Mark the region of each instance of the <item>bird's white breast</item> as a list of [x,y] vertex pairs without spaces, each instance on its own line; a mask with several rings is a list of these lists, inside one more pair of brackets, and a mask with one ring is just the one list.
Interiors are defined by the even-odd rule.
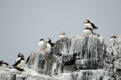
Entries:
[[86,30],[88,29],[84,30],[84,34],[87,35],[91,35],[92,33],[92,31],[90,30]]
[[65,35],[59,35],[60,40],[61,39],[64,39],[68,37]]
[[51,46],[48,42],[47,44],[47,48],[50,48],[51,50]]
[[91,28],[93,31],[93,27],[90,23],[86,23],[85,26],[86,27]]
[[19,65],[17,66],[22,66],[25,62],[25,60],[21,60]]
[[51,46],[48,42],[47,44],[47,51],[50,51],[51,50]]
[[46,47],[46,45],[45,41],[41,41],[37,44],[41,47]]
[[115,38],[110,38],[110,40],[108,41],[112,42],[116,40]]
[[25,62],[25,60],[22,60],[20,56],[18,59],[17,57],[16,64],[20,59],[20,63],[16,66],[22,66]]

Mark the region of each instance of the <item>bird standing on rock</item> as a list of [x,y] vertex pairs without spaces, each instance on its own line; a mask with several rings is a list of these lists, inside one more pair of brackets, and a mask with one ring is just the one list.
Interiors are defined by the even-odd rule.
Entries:
[[68,36],[64,33],[66,32],[62,32],[59,36],[60,39],[66,39],[67,37]]
[[91,20],[85,20],[84,23],[85,27],[89,27],[88,28],[92,29],[93,32],[94,29],[98,29],[99,28],[94,25],[94,24],[89,21]]
[[40,52],[43,53],[45,53],[45,51],[47,47],[46,42],[45,43],[44,39],[40,39],[39,43],[38,44],[40,48]]
[[54,47],[55,44],[53,43],[52,42],[50,38],[49,37],[47,41],[46,39],[47,50],[50,51],[51,51],[51,48]]
[[24,71],[23,66],[25,60],[24,55],[23,53],[19,53],[18,56],[17,60],[16,58],[15,64],[13,64],[13,68],[14,68],[20,71]]
[[16,60],[14,65],[12,66],[22,67],[22,65],[23,65],[25,60],[24,55],[23,53],[19,53],[18,56],[18,58]]
[[110,41],[113,41],[118,37],[113,33],[110,38]]
[[93,34],[92,29],[93,28],[89,28],[87,25],[84,30],[84,34],[88,36]]
[[0,66],[7,66],[10,65],[2,60],[0,60]]

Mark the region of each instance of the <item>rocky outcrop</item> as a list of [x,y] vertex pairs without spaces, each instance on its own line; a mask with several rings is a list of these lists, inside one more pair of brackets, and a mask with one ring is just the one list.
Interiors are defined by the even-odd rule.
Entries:
[[[6,70],[0,69],[3,71],[1,72],[0,73],[0,79],[7,80],[117,80],[115,79],[120,80],[121,72],[120,66],[121,64],[120,62],[121,58],[121,50],[120,46],[121,42],[121,36],[120,36],[115,40],[111,41],[107,44],[105,44],[103,37],[97,36],[98,35],[93,35],[87,36],[84,35],[80,36],[76,36],[69,38],[63,39],[56,41],[55,45],[50,52],[42,53],[34,51],[31,52],[27,67],[25,67],[25,71],[23,72],[16,73],[9,70],[10,69]],[[1,75],[5,75],[7,74],[10,76],[4,76],[4,77]],[[5,79],[5,78],[9,78],[7,79]]]
[[109,57],[108,61],[109,59],[108,63],[109,61],[108,69],[109,67],[109,71],[111,71],[113,76],[116,78],[119,77],[121,77],[121,36],[119,36],[121,35],[117,36],[117,38],[113,40],[110,40],[107,47],[107,53]]

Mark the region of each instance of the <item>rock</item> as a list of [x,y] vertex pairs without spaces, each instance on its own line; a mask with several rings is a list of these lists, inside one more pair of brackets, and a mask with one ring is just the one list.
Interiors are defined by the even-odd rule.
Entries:
[[117,36],[117,38],[113,40],[109,41],[109,43],[107,47],[107,52],[110,57],[109,58],[110,64],[109,69],[110,67],[110,71],[112,71],[112,75],[114,75],[116,77],[120,77],[121,75],[121,69],[120,71],[121,67],[121,35]]
[[[28,61],[28,67],[25,67],[25,71],[21,72],[12,72],[8,69],[5,69],[1,68],[2,72],[0,70],[0,79],[5,80],[117,80],[115,79],[120,80],[121,74],[121,68],[120,70],[121,65],[120,60],[121,62],[120,56],[121,58],[121,50],[120,46],[121,42],[121,37],[119,37],[113,42],[108,43],[110,44],[105,44],[103,37],[95,35],[91,35],[87,36],[84,35],[80,36],[77,36],[69,38],[63,39],[56,41],[55,45],[50,52],[40,53],[41,52],[32,51],[30,55],[30,59]],[[7,75],[8,76],[3,76],[3,75]]]

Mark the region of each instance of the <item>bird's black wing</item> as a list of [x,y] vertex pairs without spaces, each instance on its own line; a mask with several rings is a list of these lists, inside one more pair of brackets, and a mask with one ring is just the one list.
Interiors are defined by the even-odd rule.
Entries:
[[15,62],[16,63],[12,65],[15,66],[16,66],[20,63],[21,59],[19,59],[19,60]]
[[9,64],[5,62],[4,64],[8,66]]
[[98,27],[96,27],[92,22],[91,25],[92,25],[94,29],[98,29]]
[[53,43],[51,43],[51,45],[53,48],[55,44]]
[[26,65],[27,64],[30,58],[30,56],[29,56],[26,61]]

